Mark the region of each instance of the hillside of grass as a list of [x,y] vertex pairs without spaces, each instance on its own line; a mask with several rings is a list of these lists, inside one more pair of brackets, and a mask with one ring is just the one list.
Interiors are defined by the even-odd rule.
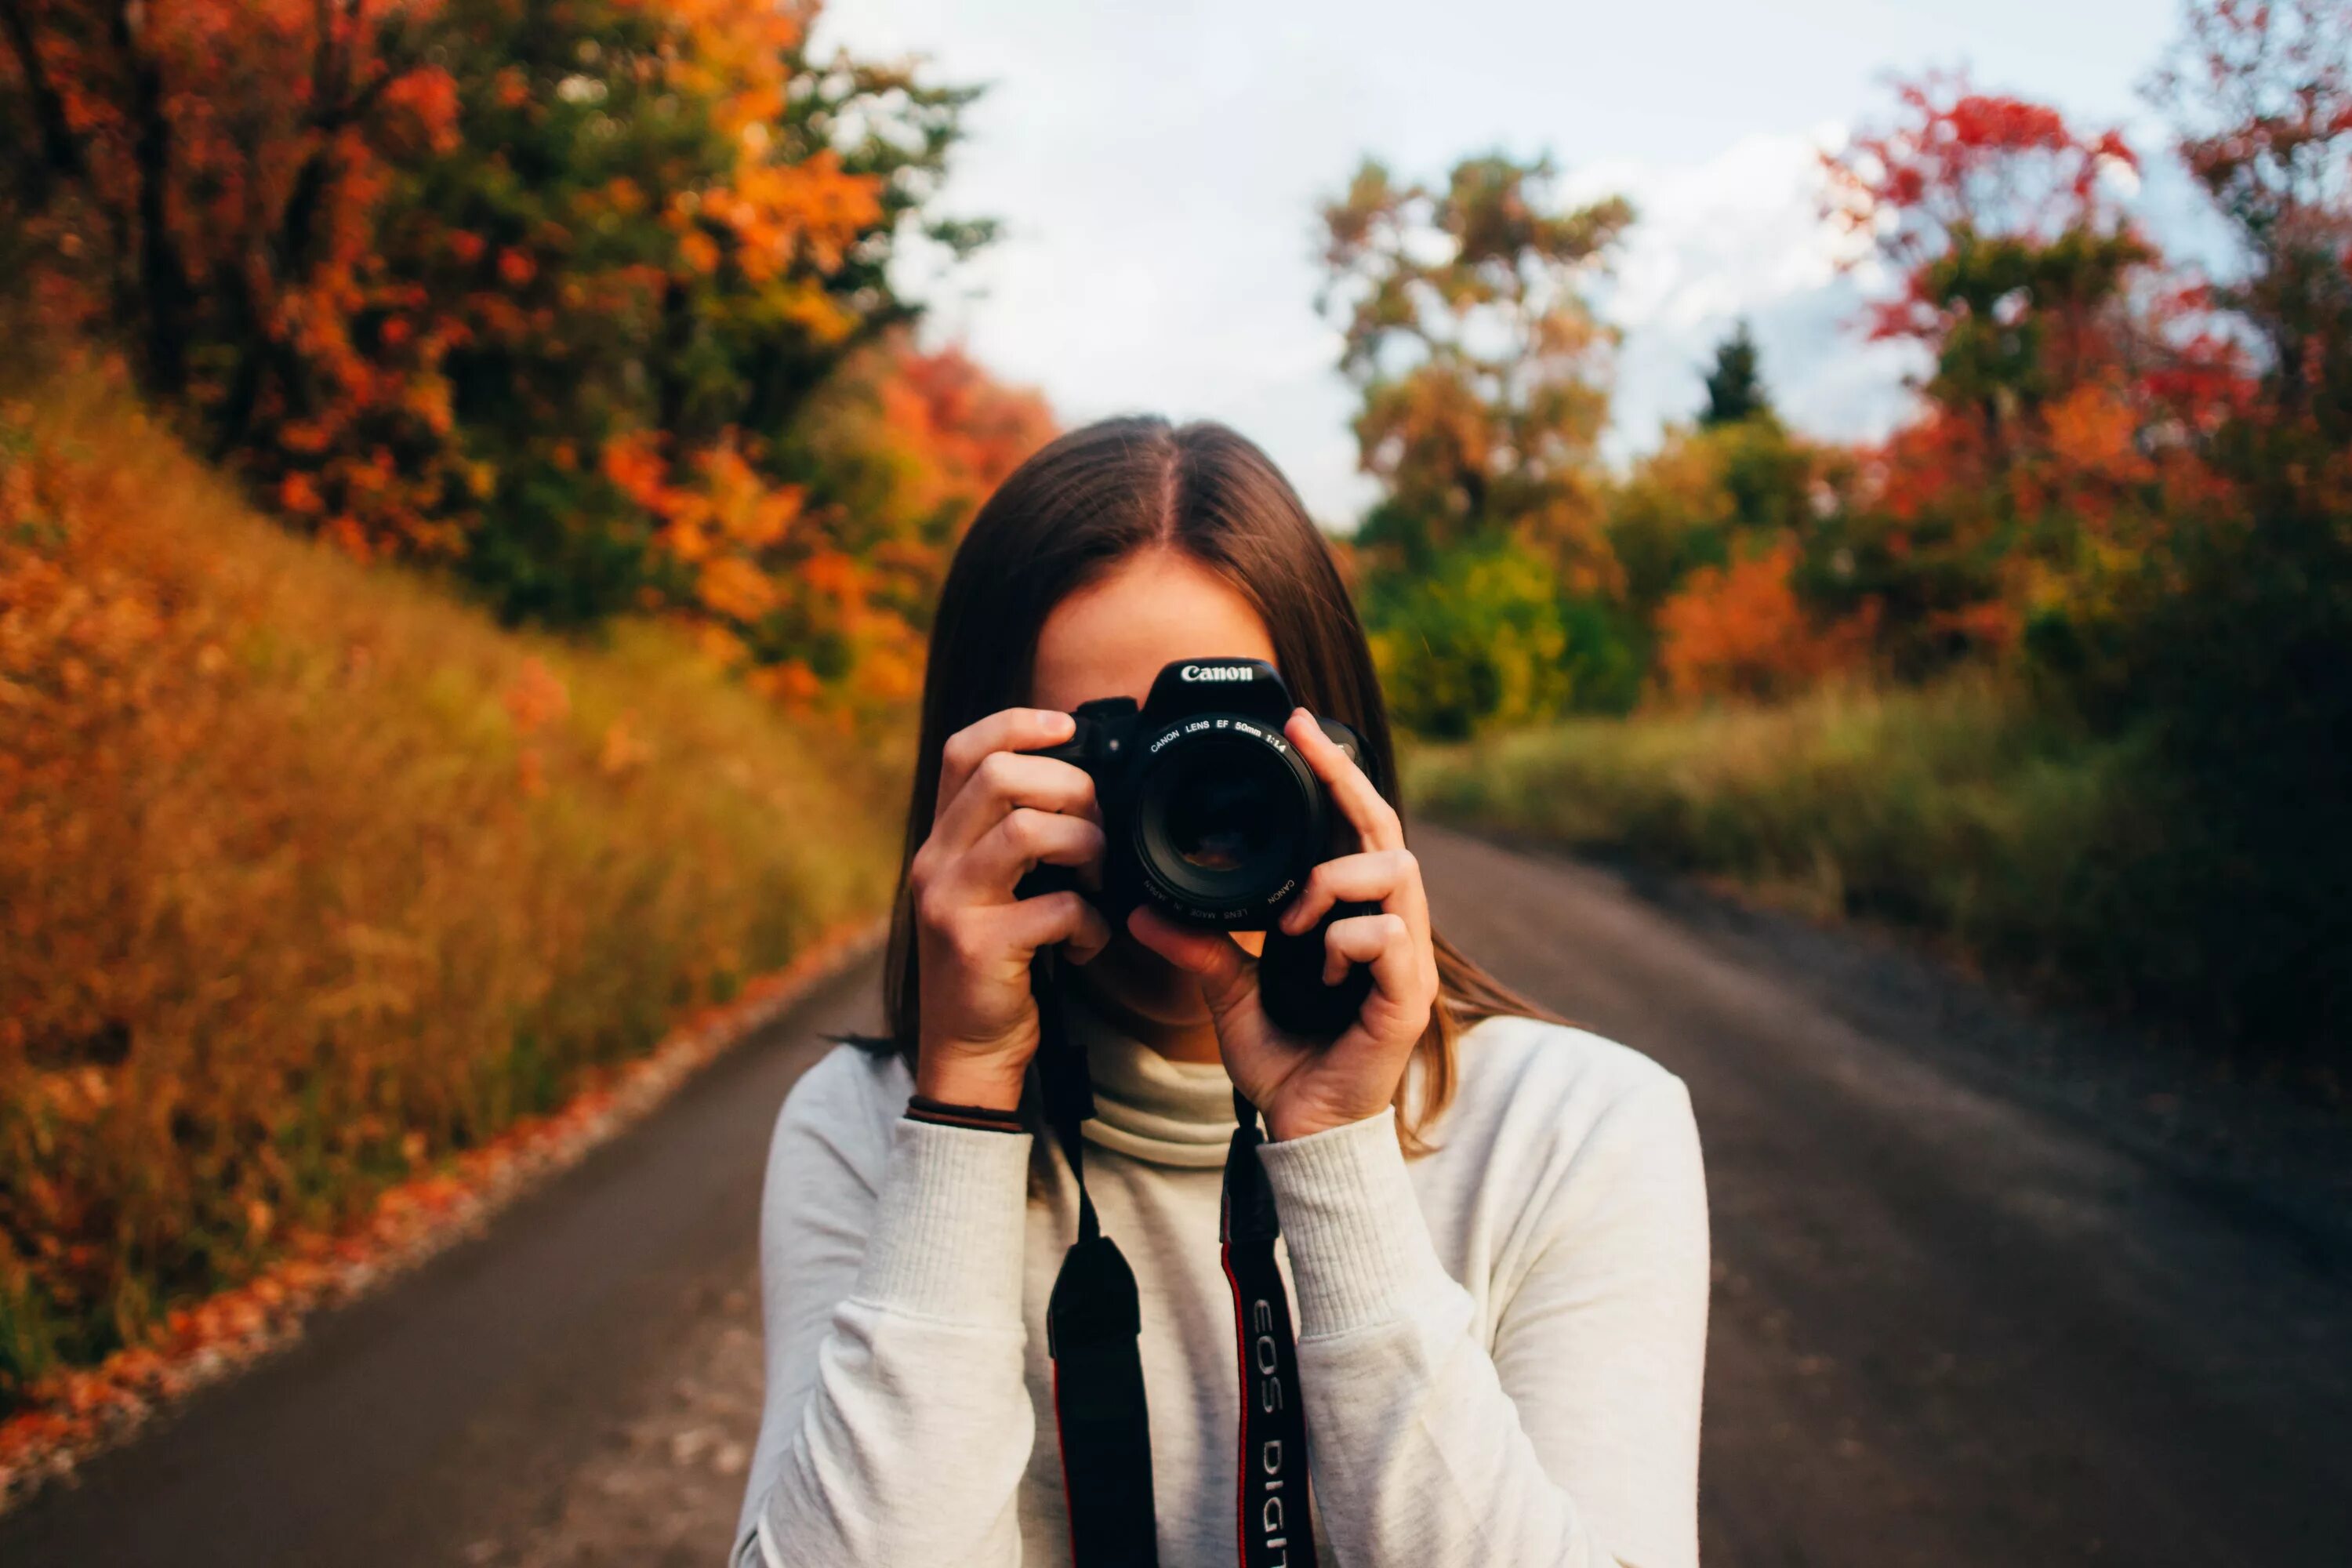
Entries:
[[2094,739],[2048,716],[1994,678],[1972,675],[1921,690],[1826,687],[1783,706],[1645,712],[1629,720],[1590,719],[1414,751],[1404,766],[1406,789],[1414,805],[1435,818],[1576,849],[1620,851],[1664,868],[1728,879],[1773,902],[1818,918],[1864,916],[1910,927],[2061,994],[2109,1005],[2147,1005],[2182,978],[2197,934],[2137,900],[2164,862],[2146,851],[2163,831],[2138,744]]
[[66,368],[0,392],[0,1399],[50,1367],[88,1363],[147,1331],[173,1305],[248,1275],[295,1231],[335,1225],[383,1187],[565,1100],[606,1067],[648,1049],[680,1008],[723,997],[827,930],[882,909],[892,868],[897,776],[871,757],[896,748],[801,721],[715,675],[673,633],[625,623],[592,647],[505,631],[428,583],[292,537],[263,520],[97,370]]

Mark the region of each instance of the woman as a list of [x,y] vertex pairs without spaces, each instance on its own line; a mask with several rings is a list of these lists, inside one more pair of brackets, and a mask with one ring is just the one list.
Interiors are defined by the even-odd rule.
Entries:
[[[1436,934],[1394,803],[1390,738],[1366,641],[1328,548],[1266,456],[1223,426],[1122,418],[1073,432],[1030,458],[983,507],[951,564],[930,646],[917,773],[886,983],[887,1037],[820,1060],[789,1095],[772,1144],[761,1230],[768,1387],[734,1559],[739,1565],[876,1567],[1071,1563],[1071,1510],[1141,1515],[1142,1546],[1166,1566],[1326,1561],[1355,1565],[1694,1564],[1698,1421],[1708,1272],[1706,1203],[1696,1134],[1682,1082],[1637,1053],[1538,1016]],[[1095,883],[1106,844],[1089,774],[1038,751],[1069,740],[1080,702],[1145,691],[1171,660],[1223,657],[1269,660],[1303,706],[1284,731],[1350,826],[1353,847],[1316,870],[1285,923],[1308,931],[1341,900],[1359,911],[1328,924],[1327,978],[1366,964],[1373,984],[1351,1026],[1327,1046],[1294,1040],[1266,1022],[1255,983],[1259,938],[1181,926],[1139,909],[1116,931],[1082,891],[1033,892],[1039,866]],[[1046,1305],[1081,1220],[1079,1185],[1061,1148],[1039,1135],[1032,1058],[1062,1028],[1083,1050],[1096,1100],[1080,1162],[1093,1215],[1133,1267],[1149,1454],[1143,1497],[1104,1503],[1100,1445],[1061,1445]],[[1216,1240],[1238,1093],[1264,1117],[1260,1167],[1284,1237],[1312,1493],[1311,1542],[1236,1444],[1251,1351]],[[1339,719],[1360,737],[1369,777],[1308,714]],[[1032,956],[1058,948],[1055,983],[1033,997]]]

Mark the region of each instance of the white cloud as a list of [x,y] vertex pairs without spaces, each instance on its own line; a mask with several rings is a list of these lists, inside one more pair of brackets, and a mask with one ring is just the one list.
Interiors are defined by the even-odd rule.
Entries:
[[1576,170],[1569,185],[1577,200],[1619,192],[1633,202],[1639,216],[1597,301],[1604,316],[1622,331],[1608,450],[1619,459],[1654,445],[1664,422],[1689,419],[1703,400],[1702,375],[1718,342],[1744,317],[1755,331],[1769,391],[1792,423],[1823,436],[1849,438],[1882,435],[1904,407],[1903,376],[1912,356],[1895,345],[1866,343],[1854,325],[1873,268],[1845,269],[1853,242],[1822,220],[1821,153],[1843,144],[1844,129],[1830,122],[1805,133],[1745,136],[1710,158],[1678,165],[1616,160]]
[[1045,388],[1066,421],[1136,409],[1223,417],[1266,446],[1325,521],[1352,519],[1370,499],[1347,430],[1353,398],[1336,373],[1336,335],[1315,316],[1314,209],[1370,151],[1409,177],[1439,174],[1457,156],[1488,148],[1559,153],[1578,191],[1624,190],[1643,209],[1605,305],[1623,329],[1611,450],[1621,456],[1653,443],[1661,419],[1687,417],[1701,401],[1699,368],[1738,316],[1751,318],[1779,405],[1799,426],[1839,437],[1882,432],[1903,407],[1903,353],[1852,331],[1862,292],[1819,223],[1814,150],[1885,104],[1885,68],[1972,58],[1983,80],[2112,116],[2174,22],[2174,0],[1977,0],[1919,6],[1880,0],[1788,0],[1769,7],[1713,0],[1676,6],[1528,5],[1523,0],[1453,0],[1441,24],[1402,0],[1193,0],[1141,9],[1087,0],[832,0],[825,33],[867,54],[928,53],[941,80],[987,82],[950,187],[951,209],[1003,219],[1007,238],[944,286],[928,285],[934,338],[961,338],[998,374]]

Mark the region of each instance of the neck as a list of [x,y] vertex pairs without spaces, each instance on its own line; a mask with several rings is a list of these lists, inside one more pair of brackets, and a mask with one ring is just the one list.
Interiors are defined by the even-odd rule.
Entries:
[[1204,1007],[1197,1018],[1175,1021],[1148,1016],[1131,1008],[1087,978],[1084,968],[1069,971],[1083,991],[1086,1004],[1108,1023],[1173,1062],[1214,1063],[1222,1059],[1216,1030]]

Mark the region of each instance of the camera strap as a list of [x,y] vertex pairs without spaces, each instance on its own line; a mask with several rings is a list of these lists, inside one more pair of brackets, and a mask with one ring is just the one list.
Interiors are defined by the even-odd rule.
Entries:
[[[1095,1112],[1089,1069],[1063,1015],[1050,951],[1033,961],[1031,981],[1041,1028],[1038,1065],[1045,1119],[1076,1181],[1079,1197],[1078,1237],[1066,1253],[1048,1301],[1047,1335],[1075,1568],[1156,1568],[1158,1559],[1147,1404],[1139,1361],[1139,1301],[1132,1269],[1101,1227],[1085,1184],[1082,1123]],[[1236,1126],[1223,1173],[1220,1228],[1223,1267],[1234,1293],[1240,1404],[1236,1525],[1239,1568],[1317,1568],[1308,1504],[1307,1454],[1288,1294],[1274,1258],[1279,1220],[1257,1152],[1262,1142],[1256,1108],[1235,1090]]]
[[1146,1397],[1139,1360],[1139,1306],[1134,1274],[1114,1242],[1103,1234],[1085,1183],[1082,1123],[1095,1112],[1090,1076],[1080,1044],[1072,1037],[1062,1013],[1050,951],[1040,951],[1032,961],[1031,982],[1041,1029],[1038,1060],[1045,1118],[1076,1181],[1079,1197],[1078,1237],[1066,1254],[1048,1301],[1047,1336],[1074,1561],[1077,1568],[1157,1568],[1156,1519]]
[[1224,1171],[1221,1214],[1223,1267],[1234,1292],[1240,1383],[1240,1441],[1237,1482],[1239,1552],[1242,1568],[1314,1568],[1317,1561],[1309,1516],[1306,1434],[1288,1295],[1274,1257],[1279,1219],[1257,1151],[1261,1141],[1256,1108],[1236,1089],[1234,1098],[1237,1123]]

